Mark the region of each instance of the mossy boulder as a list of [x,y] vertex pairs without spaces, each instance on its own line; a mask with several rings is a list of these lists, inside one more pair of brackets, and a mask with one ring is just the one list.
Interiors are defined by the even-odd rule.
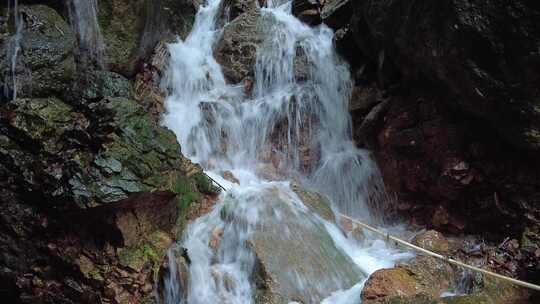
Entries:
[[444,291],[454,287],[457,280],[457,274],[449,265],[435,258],[424,256],[419,256],[414,259],[406,263],[399,264],[394,268],[379,270],[372,274],[366,283],[361,295],[364,303],[377,303],[382,300],[401,297],[403,298],[424,297],[437,300]]
[[379,270],[372,274],[366,283],[361,295],[363,304],[404,304],[408,303],[429,304],[462,304],[475,303],[482,304],[529,303],[529,292],[524,289],[503,281],[476,273],[472,281],[472,286],[466,295],[442,297],[443,292],[456,289],[463,274],[457,269],[444,262],[434,258],[425,256],[419,256],[406,263],[401,263],[393,268]]
[[[43,5],[23,5],[19,7],[22,19],[22,28],[20,42],[20,49],[16,58],[15,75],[17,88],[14,88],[11,73],[13,54],[13,48],[8,46],[12,39],[7,38],[16,34],[13,26],[8,28],[5,39],[0,40],[0,71],[11,91],[15,89],[19,97],[39,97],[58,96],[68,88],[75,75],[75,69],[74,50],[76,42],[75,36],[66,20],[53,8]],[[8,8],[0,8],[6,12]]]
[[98,0],[98,21],[103,35],[105,46],[105,64],[113,71],[126,76],[133,76],[136,71],[137,65],[144,58],[149,55],[159,41],[163,39],[173,40],[176,35],[185,38],[191,29],[196,11],[196,6],[193,1],[185,0],[174,1],[168,0],[140,0],[136,1],[124,0]]
[[173,241],[167,233],[161,231],[157,231],[151,235],[141,244],[136,246],[120,248],[118,251],[119,261],[121,265],[128,267],[136,271],[140,271],[147,265],[151,267],[153,274],[156,278],[162,261],[168,248],[169,248]]
[[[111,97],[92,104],[83,113],[75,111],[73,107],[56,98],[40,99],[20,99],[2,108],[2,120],[6,126],[4,140],[10,142],[2,152],[17,165],[17,169],[28,174],[19,177],[22,185],[31,185],[59,203],[75,203],[81,208],[91,207],[128,198],[133,193],[163,190],[178,193],[180,200],[186,200],[185,205],[198,200],[200,192],[211,194],[219,191],[205,175],[201,173],[188,177],[186,172],[189,162],[182,156],[180,147],[173,132],[155,124],[137,102],[129,99]],[[29,152],[32,156],[24,156]]]

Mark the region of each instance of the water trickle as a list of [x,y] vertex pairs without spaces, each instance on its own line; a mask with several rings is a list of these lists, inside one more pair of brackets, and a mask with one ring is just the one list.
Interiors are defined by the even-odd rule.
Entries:
[[[381,223],[380,217],[373,211],[378,201],[386,198],[379,172],[368,151],[357,149],[351,138],[351,121],[347,108],[352,86],[348,67],[336,54],[332,41],[333,32],[324,25],[313,28],[302,23],[291,15],[291,1],[268,1],[267,7],[262,8],[258,23],[264,35],[262,44],[257,50],[252,94],[246,94],[242,85],[227,85],[220,66],[213,58],[213,47],[221,32],[216,23],[221,0],[208,0],[200,8],[192,31],[186,39],[169,45],[171,59],[164,85],[170,92],[162,122],[175,132],[186,155],[203,166],[207,173],[227,188],[212,211],[189,224],[179,245],[187,249],[191,262],[188,282],[180,300],[166,297],[165,303],[253,303],[261,296],[256,277],[263,266],[265,274],[277,280],[279,294],[288,301],[343,303],[359,297],[366,276],[383,267],[391,267],[396,260],[410,256],[366,234],[365,240],[358,241],[347,237],[335,222],[311,210],[294,190],[289,181],[294,180],[318,190],[329,199],[333,210],[373,223]],[[240,184],[228,182],[220,174],[227,170],[233,173]],[[164,285],[173,286],[178,283],[169,279]],[[316,266],[305,265],[306,261],[315,261]]]
[[[7,55],[10,60],[10,73],[9,77],[6,77],[4,84],[4,96],[11,97],[12,100],[16,100],[17,96],[18,87],[17,74],[16,67],[17,69],[17,60],[19,53],[21,50],[21,45],[23,22],[21,14],[19,10],[18,0],[9,0],[8,5],[8,11],[13,19],[14,29],[15,29],[13,35],[8,39]],[[11,87],[9,86],[11,81]]]
[[105,48],[97,17],[98,9],[96,0],[69,0],[67,3],[70,22],[73,30],[77,35],[79,56],[78,57],[83,67],[90,66],[103,67],[103,59]]

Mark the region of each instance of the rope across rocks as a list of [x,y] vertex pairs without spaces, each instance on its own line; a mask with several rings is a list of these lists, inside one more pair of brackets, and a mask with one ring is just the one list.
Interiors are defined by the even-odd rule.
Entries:
[[[450,264],[456,265],[470,270],[476,272],[480,273],[523,287],[535,290],[540,292],[540,285],[535,284],[523,281],[506,276],[464,263],[460,261],[428,250],[410,243],[387,233],[367,224],[343,214],[339,214],[340,216],[349,220],[368,230],[373,232],[381,236],[388,241],[392,240],[401,245],[414,249],[414,250],[435,258],[442,260]],[[211,177],[205,174],[210,179],[226,192],[226,189]]]
[[436,253],[415,245],[391,235],[376,228],[345,215],[339,214],[341,216],[353,222],[366,229],[384,237],[387,241],[392,240],[399,244],[413,249],[417,251],[427,255],[444,261],[450,264],[456,265],[470,270],[476,272],[484,274],[498,279],[504,281],[523,287],[535,290],[540,292],[540,285],[538,285],[516,279],[496,273],[477,267],[470,265],[466,264],[462,262],[440,254]]

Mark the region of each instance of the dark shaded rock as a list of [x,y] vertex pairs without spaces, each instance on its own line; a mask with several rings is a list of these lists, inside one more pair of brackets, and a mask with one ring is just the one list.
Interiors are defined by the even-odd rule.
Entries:
[[212,197],[219,189],[194,165],[181,155],[179,146],[173,133],[155,124],[136,102],[128,99],[107,97],[86,107],[75,108],[55,98],[41,99],[22,99],[0,106],[0,199],[4,207],[0,211],[0,247],[3,253],[0,262],[0,281],[15,288],[4,296],[22,303],[48,302],[59,303],[121,303],[150,301],[154,284],[167,249],[185,224],[189,210]]
[[133,98],[134,94],[131,82],[123,76],[114,72],[98,70],[89,70],[82,74],[79,74],[69,89],[64,94],[64,99],[75,105],[87,104],[99,101],[106,97],[121,97],[129,99]]
[[525,228],[537,226],[540,200],[538,196],[540,185],[533,181],[538,180],[534,139],[530,135],[539,120],[533,112],[539,96],[537,88],[531,84],[539,77],[537,65],[538,52],[532,50],[540,38],[537,23],[532,22],[538,15],[538,7],[524,0],[507,4],[484,1],[473,3],[464,1],[420,2],[390,1],[382,3],[371,1],[353,2],[355,11],[351,24],[353,40],[345,31],[341,38],[342,53],[350,58],[357,84],[368,85],[361,99],[367,104],[382,97],[389,102],[388,109],[373,127],[366,129],[367,115],[360,104],[352,112],[355,125],[355,138],[360,144],[373,147],[389,190],[398,193],[399,203],[391,206],[414,223],[457,233],[471,231],[489,233],[488,237],[500,240],[508,235],[519,237]]
[[397,0],[384,2],[374,1],[354,1],[353,29],[356,41],[360,48],[374,60],[391,62],[406,80],[411,81],[424,79],[446,89],[455,97],[454,104],[465,112],[481,120],[499,133],[506,142],[518,148],[528,150],[538,150],[540,146],[537,134],[540,128],[538,107],[540,94],[537,84],[540,78],[540,54],[537,48],[540,38],[540,25],[536,21],[540,15],[538,6],[529,1],[501,2],[483,1],[472,3],[468,1],[425,1],[415,2]]
[[[47,6],[39,4],[35,5],[21,5],[19,9],[22,19],[22,34],[20,42],[20,49],[18,53],[15,70],[17,86],[17,96],[22,97],[44,97],[54,95],[58,96],[68,88],[75,75],[75,63],[73,53],[75,45],[75,37],[69,25],[58,12]],[[11,78],[11,61],[13,57],[9,53],[9,41],[6,37],[14,35],[15,28],[9,26],[7,36],[0,40],[0,71],[10,90],[14,90]],[[2,8],[2,15],[6,16],[7,8]]]
[[325,24],[334,29],[338,29],[348,25],[350,19],[351,19],[353,11],[352,8],[352,2],[355,1],[347,0],[326,0],[322,6],[321,15],[322,20]]
[[321,2],[318,0],[294,0],[292,3],[292,11],[293,15],[303,22],[311,25],[315,25],[321,23]]
[[110,303],[145,302],[152,299],[152,286],[156,281],[158,268],[175,235],[179,213],[174,193],[149,193],[133,196],[128,200],[106,206],[106,207],[68,213],[59,213],[28,204],[28,200],[6,190],[0,193],[3,205],[0,215],[0,222],[5,229],[0,230],[0,247],[3,253],[0,262],[0,278],[6,282],[6,286],[12,286],[11,295],[12,303]]
[[415,95],[402,97],[396,96],[390,99],[390,107],[384,118],[381,129],[377,131],[376,154],[385,181],[389,189],[397,193],[402,205],[395,207],[415,218],[417,222],[456,232],[475,230],[519,234],[529,220],[522,220],[529,217],[531,223],[537,221],[524,214],[534,214],[538,208],[540,201],[538,196],[540,185],[534,182],[538,175],[533,155],[523,154],[507,146],[490,127],[482,122],[454,110],[445,105],[446,99],[433,92],[428,93],[417,90]]

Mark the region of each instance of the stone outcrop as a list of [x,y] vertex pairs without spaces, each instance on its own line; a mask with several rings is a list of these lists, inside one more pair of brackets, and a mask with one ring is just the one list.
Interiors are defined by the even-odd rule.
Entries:
[[[185,160],[181,156],[179,147],[172,132],[156,126],[146,115],[142,108],[131,100],[119,97],[105,99],[93,105],[87,115],[76,111],[69,105],[57,99],[20,99],[2,108],[2,122],[5,127],[3,134],[3,155],[6,160],[12,163],[9,167],[12,172],[21,172],[16,179],[16,184],[21,188],[40,192],[54,200],[55,204],[62,207],[73,208],[69,204],[74,204],[81,208],[87,208],[127,198],[131,193],[165,190],[174,191],[185,173],[181,171]],[[25,152],[25,147],[32,147],[32,151]]]
[[[531,293],[527,290],[503,281],[477,273],[468,273],[443,261],[427,256],[420,255],[408,261],[399,263],[393,268],[379,270],[372,274],[366,282],[361,294],[362,303],[371,304],[396,303],[488,303],[492,304],[501,303],[532,303]],[[486,246],[480,250],[471,248],[470,244],[475,242],[474,240],[457,238],[447,239],[439,232],[432,230],[418,234],[412,241],[415,245],[458,259],[470,265],[475,265],[492,271],[498,257],[509,254],[500,252],[500,248]],[[506,275],[512,276],[511,272],[502,272]],[[449,296],[456,293],[463,295]]]
[[66,90],[75,76],[75,68],[74,49],[76,45],[75,36],[69,25],[56,10],[44,5],[38,4],[34,5],[24,5],[20,7],[22,35],[20,41],[20,49],[16,58],[15,76],[17,88],[13,87],[11,71],[13,56],[9,45],[10,41],[9,37],[10,33],[9,28],[13,27],[7,7],[0,5],[0,13],[7,21],[2,26],[7,35],[0,39],[0,66],[2,80],[5,79],[10,91],[16,90],[19,97],[43,97],[60,94]]
[[321,23],[321,18],[320,14],[321,4],[319,0],[296,0],[292,2],[292,13],[302,21],[308,24],[315,25]]
[[[262,220],[248,241],[256,257],[257,262],[254,276],[257,289],[255,296],[255,303],[288,303],[292,301],[297,301],[303,303],[318,303],[336,290],[350,288],[364,276],[351,259],[337,248],[322,223],[304,215],[304,211],[293,210],[290,205],[283,196],[276,193],[279,189],[273,189],[264,194],[263,209],[258,212]],[[324,206],[325,202],[320,199],[316,202],[316,194],[306,190],[297,189],[300,197],[312,201],[308,205],[313,212],[318,213],[323,217],[327,216]],[[276,211],[280,213],[279,218],[275,218]],[[282,233],[285,228],[289,233]]]
[[[540,76],[538,44],[540,40],[540,29],[536,21],[540,15],[540,7],[529,1],[515,1],[511,3],[484,1],[472,3],[468,1],[363,1],[328,1],[321,7],[321,19],[336,30],[335,41],[339,51],[349,61],[356,84],[351,104],[355,137],[359,145],[373,149],[388,189],[396,193],[399,200],[385,214],[399,214],[413,224],[458,233],[468,232],[481,233],[499,242],[508,235],[523,240],[527,231],[538,231],[540,208],[537,159],[538,143],[536,135],[540,121],[537,109],[539,104],[537,83]],[[528,262],[533,258],[531,242],[523,241],[522,252]],[[535,279],[538,268],[525,262],[522,267]],[[349,7],[343,15],[336,10],[333,14],[331,7]]]
[[442,261],[430,257],[418,256],[410,262],[406,264],[401,264],[394,268],[379,270],[372,274],[362,290],[362,298],[365,303],[387,297],[411,297],[423,295],[432,298],[439,298],[442,293],[452,287],[457,281],[457,277],[451,266]]
[[[0,231],[6,253],[0,278],[14,286],[7,296],[21,298],[27,303],[38,301],[77,301],[87,297],[92,304],[97,297],[119,303],[150,297],[156,273],[168,248],[182,224],[181,214],[187,214],[189,206],[203,201],[203,195],[211,195],[217,191],[210,181],[182,157],[179,146],[172,132],[157,126],[136,102],[122,97],[107,97],[76,112],[75,107],[55,98],[21,99],[1,107],[0,152],[0,171],[7,179],[2,180],[2,200],[6,207],[1,213],[2,226],[11,228]],[[55,276],[66,277],[59,281]],[[73,295],[68,288],[76,289]],[[22,230],[10,230],[20,226]]]
[[261,21],[261,12],[255,7],[241,14],[225,26],[222,35],[215,45],[214,53],[216,60],[222,67],[223,72],[227,80],[232,83],[239,83],[246,77],[253,77],[255,61],[255,57],[258,47],[262,44],[264,37]]
[[[63,1],[19,1],[22,20],[22,36],[16,71],[18,96],[14,101],[11,92],[2,95],[0,107],[0,236],[0,297],[8,303],[150,303],[154,301],[152,292],[167,250],[179,234],[190,215],[201,209],[208,209],[218,190],[202,172],[201,168],[183,157],[174,133],[156,123],[162,108],[152,94],[158,80],[145,78],[137,62],[145,59],[158,41],[175,34],[184,35],[191,25],[194,9],[172,14],[168,8],[195,5],[189,1],[140,1],[133,5],[124,1],[99,1],[99,23],[106,22],[108,28],[102,30],[110,45],[106,50],[106,65],[102,69],[92,65],[82,66],[82,50],[78,50],[76,35],[67,21],[67,10]],[[4,2],[0,6],[0,67],[3,82],[10,85],[11,63],[7,51],[8,38],[14,34],[13,21]],[[161,73],[167,56],[157,56],[150,62],[157,75]],[[166,30],[156,34],[156,25],[146,23],[155,17],[158,22],[168,22]],[[139,72],[137,79],[128,78]]]
[[538,6],[527,1],[517,1],[509,5],[487,1],[472,4],[467,1],[440,1],[436,3],[425,1],[413,4],[406,1],[397,0],[383,3],[372,1],[354,1],[355,14],[352,23],[355,40],[360,48],[371,58],[378,58],[383,51],[383,60],[389,60],[396,66],[403,78],[412,81],[424,78],[445,88],[451,93],[456,107],[482,121],[494,129],[508,144],[521,149],[537,150],[540,146],[535,135],[539,127],[538,98],[539,60],[540,55],[536,47],[540,38],[540,28],[536,20],[540,14]]
[[174,40],[176,35],[185,38],[191,29],[198,6],[198,2],[190,0],[173,1],[169,0],[146,0],[134,2],[125,0],[98,0],[98,19],[105,45],[105,63],[110,70],[129,77],[133,76],[146,56],[150,55],[157,43],[164,39]]

